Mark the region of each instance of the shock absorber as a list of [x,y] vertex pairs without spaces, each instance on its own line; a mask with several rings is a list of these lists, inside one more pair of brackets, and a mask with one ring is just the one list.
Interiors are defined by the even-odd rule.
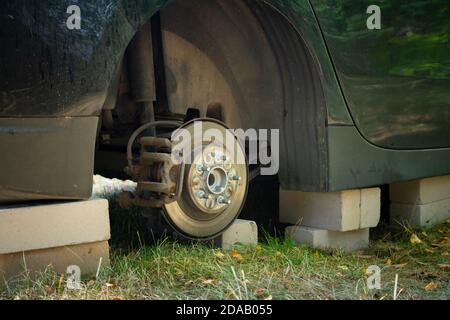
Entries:
[[[141,28],[137,33],[130,44],[127,54],[128,58],[128,67],[132,99],[142,107],[141,114],[141,124],[143,124],[155,121],[154,102],[156,98],[155,81],[153,51],[152,38],[151,23],[149,22],[144,25]],[[146,134],[150,136],[155,136],[155,127],[149,127]]]

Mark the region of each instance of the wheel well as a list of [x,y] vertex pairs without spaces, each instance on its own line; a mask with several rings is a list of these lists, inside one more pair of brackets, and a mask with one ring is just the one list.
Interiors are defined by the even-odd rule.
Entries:
[[[317,64],[306,44],[287,18],[266,2],[255,0],[174,0],[160,10],[167,97],[171,115],[184,115],[188,109],[197,108],[201,117],[210,114],[209,107],[213,106],[213,114],[219,114],[228,125],[235,128],[280,129],[280,182],[283,188],[310,191],[325,191],[327,187],[327,167],[326,108]],[[136,115],[140,112],[127,90],[126,58],[121,67],[121,80],[109,89],[115,99],[105,104],[102,131],[113,130],[113,134],[128,134],[126,129],[138,126]],[[111,148],[100,139],[99,148],[105,150]],[[167,116],[155,109],[159,118]],[[102,169],[101,163],[97,168]]]

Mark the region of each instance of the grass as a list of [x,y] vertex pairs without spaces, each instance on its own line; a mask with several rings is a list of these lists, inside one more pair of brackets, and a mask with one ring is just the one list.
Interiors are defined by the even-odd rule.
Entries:
[[[130,217],[128,223],[114,223],[110,266],[102,267],[98,278],[83,279],[81,290],[68,290],[65,285],[65,277],[49,269],[34,280],[25,275],[8,284],[6,288],[0,291],[0,299],[393,299],[395,275],[398,275],[398,299],[450,299],[449,251],[449,222],[428,230],[414,230],[407,228],[397,233],[381,228],[376,231],[377,235],[367,250],[354,253],[346,253],[334,250],[317,250],[296,245],[289,241],[267,236],[257,247],[238,246],[231,252],[215,248],[210,243],[182,243],[172,240],[165,239],[148,246],[148,235],[141,234],[138,221]],[[381,290],[368,290],[366,269],[373,264],[381,268]],[[120,220],[118,216],[112,216],[112,222]],[[126,238],[135,240],[128,243],[124,242]]]

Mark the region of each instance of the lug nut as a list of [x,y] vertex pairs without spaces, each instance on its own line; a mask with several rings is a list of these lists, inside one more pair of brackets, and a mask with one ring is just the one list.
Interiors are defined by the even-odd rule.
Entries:
[[201,172],[206,172],[204,171],[209,172],[210,170],[210,168],[208,166],[202,165],[198,165],[197,168],[198,171]]
[[232,175],[231,177],[230,175],[230,179],[234,181],[240,181],[241,179],[241,177],[236,175]]
[[202,191],[199,191],[197,194],[198,197],[202,199],[207,199],[209,198],[206,192]]
[[220,196],[219,198],[218,196],[217,202],[220,204],[227,204],[227,205],[231,204],[231,200],[226,198],[222,196]]

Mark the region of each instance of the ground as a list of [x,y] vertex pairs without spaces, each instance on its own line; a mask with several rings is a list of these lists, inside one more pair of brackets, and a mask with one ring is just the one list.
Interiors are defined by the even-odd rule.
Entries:
[[[395,275],[398,275],[397,299],[450,299],[449,240],[450,221],[429,230],[412,230],[408,228],[394,232],[382,226],[374,230],[370,248],[362,252],[348,253],[332,250],[319,250],[298,246],[281,238],[266,236],[257,247],[238,246],[234,251],[224,251],[207,243],[182,243],[164,238],[152,241],[140,218],[120,210],[113,202],[111,212],[112,234],[111,265],[102,267],[98,278],[84,278],[81,290],[68,290],[65,285],[65,276],[54,273],[50,268],[34,281],[25,275],[0,292],[0,298],[7,299],[198,299],[394,299]],[[367,268],[372,265],[381,267],[381,290],[369,290],[367,286]]]

